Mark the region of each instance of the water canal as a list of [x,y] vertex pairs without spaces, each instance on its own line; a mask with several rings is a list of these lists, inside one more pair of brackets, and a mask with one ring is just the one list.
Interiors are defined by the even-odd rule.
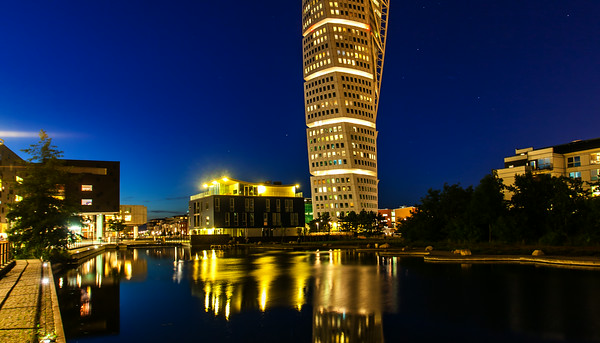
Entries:
[[75,269],[67,270],[55,276],[63,320],[68,342],[422,342],[436,341],[457,342],[577,342],[600,341],[600,271],[563,269],[530,265],[475,264],[428,264],[417,258],[386,257],[340,250],[315,252],[290,252],[255,250],[214,251],[177,248],[160,248],[105,252],[87,261]]

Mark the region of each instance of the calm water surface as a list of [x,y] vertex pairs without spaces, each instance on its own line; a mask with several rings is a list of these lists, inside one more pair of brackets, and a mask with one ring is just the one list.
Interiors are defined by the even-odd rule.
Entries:
[[427,264],[418,258],[383,257],[372,254],[342,251],[292,252],[254,250],[222,251],[163,248],[105,252],[74,269],[55,275],[63,320],[68,342],[407,342],[445,341],[450,342],[600,342],[600,271],[573,270],[525,265],[507,265]]

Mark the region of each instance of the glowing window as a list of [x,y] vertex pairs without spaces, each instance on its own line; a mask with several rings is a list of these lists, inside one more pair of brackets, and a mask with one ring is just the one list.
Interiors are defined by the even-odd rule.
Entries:
[[132,220],[132,216],[130,215],[125,215],[124,217],[124,221],[129,222]]
[[81,187],[81,191],[91,191],[93,190],[93,186],[91,185],[82,185]]
[[81,205],[86,206],[91,206],[92,204],[92,199],[82,199],[81,201]]

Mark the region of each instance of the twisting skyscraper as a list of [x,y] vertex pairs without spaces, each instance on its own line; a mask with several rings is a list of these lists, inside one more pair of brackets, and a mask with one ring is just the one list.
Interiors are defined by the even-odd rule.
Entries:
[[305,113],[312,199],[315,218],[327,212],[334,218],[352,211],[359,212],[364,209],[368,211],[377,211],[378,204],[377,151],[377,135],[376,124],[386,39],[389,0],[303,0],[303,14],[302,18]]

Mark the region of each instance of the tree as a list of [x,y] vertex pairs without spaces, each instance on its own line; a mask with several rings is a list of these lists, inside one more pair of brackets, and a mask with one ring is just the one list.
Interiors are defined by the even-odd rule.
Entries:
[[14,188],[19,196],[20,201],[9,205],[9,212],[6,217],[11,221],[11,226],[8,231],[9,240],[14,243],[17,257],[26,258],[26,257],[49,258],[66,249],[69,236],[68,225],[76,220],[74,216],[75,207],[64,199],[63,189],[69,175],[61,167],[62,152],[52,145],[52,141],[42,129],[39,134],[40,140],[23,151],[31,156],[26,164],[23,177]]
[[107,221],[107,226],[109,230],[116,232],[117,236],[117,241],[118,243],[118,238],[121,232],[125,230],[126,226],[123,221],[124,220],[115,219],[111,219]]

